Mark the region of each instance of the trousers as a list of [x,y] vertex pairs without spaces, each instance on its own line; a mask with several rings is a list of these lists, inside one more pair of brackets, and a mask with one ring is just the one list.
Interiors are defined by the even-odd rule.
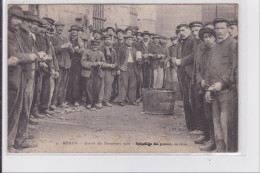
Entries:
[[142,69],[141,64],[138,64],[137,72],[136,77],[136,98],[139,99],[141,98],[143,85],[143,73]]
[[112,74],[111,70],[110,69],[106,69],[102,71],[104,72],[104,77],[102,79],[101,89],[99,95],[99,101],[100,103],[104,101],[104,102],[108,102],[110,100],[112,89],[112,85],[114,77]]
[[156,69],[154,69],[154,73],[152,74],[154,74],[153,78],[154,76],[153,84],[153,88],[162,88],[163,86],[164,76],[164,72],[163,68],[159,67]]

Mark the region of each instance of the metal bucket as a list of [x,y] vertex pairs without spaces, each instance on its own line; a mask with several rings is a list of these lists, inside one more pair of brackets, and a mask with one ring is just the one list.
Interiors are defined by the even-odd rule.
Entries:
[[161,89],[147,88],[143,88],[142,91],[143,108],[145,113],[148,114],[156,114],[160,115],[165,114],[173,114],[174,111],[175,97],[174,91]]

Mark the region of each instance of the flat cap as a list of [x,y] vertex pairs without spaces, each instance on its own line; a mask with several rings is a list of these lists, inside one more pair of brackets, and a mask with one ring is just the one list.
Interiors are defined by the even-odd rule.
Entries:
[[72,25],[69,31],[68,29],[68,32],[71,32],[73,30],[79,31],[77,30],[79,30],[79,26],[77,25]]
[[147,35],[151,36],[151,32],[150,34],[149,31],[143,31],[145,32],[141,33],[141,36]]
[[160,39],[161,38],[160,35],[156,34],[153,34],[152,39],[156,39],[156,38]]
[[55,23],[55,26],[65,26],[65,24],[63,22],[59,21]]
[[205,33],[209,33],[212,34],[216,39],[216,34],[214,30],[215,29],[207,28],[209,27],[204,27],[200,29],[199,32],[199,37],[203,42],[203,36]]
[[214,27],[216,23],[220,23],[224,22],[228,24],[226,25],[230,25],[230,21],[228,19],[224,18],[215,18],[213,21],[213,23]]
[[80,31],[84,32],[84,30],[82,26],[78,26],[78,31]]
[[191,22],[189,25],[190,28],[195,27],[203,27],[203,23],[198,21],[193,21],[195,22]]
[[189,25],[187,24],[182,23],[184,24],[179,24],[177,27],[177,29],[181,29],[179,28],[183,27],[189,28]]
[[104,36],[103,34],[103,39],[110,38],[111,38],[111,35],[107,34],[105,34]]
[[131,35],[124,35],[124,39],[133,38],[135,37]]
[[93,34],[98,33],[101,35],[102,35],[102,32],[98,30],[93,30]]

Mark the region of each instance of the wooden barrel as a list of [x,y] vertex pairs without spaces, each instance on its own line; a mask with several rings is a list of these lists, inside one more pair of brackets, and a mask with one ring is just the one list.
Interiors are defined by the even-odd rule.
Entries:
[[148,88],[144,88],[142,91],[143,108],[145,113],[148,114],[173,114],[174,110],[175,98],[174,91],[161,89]]

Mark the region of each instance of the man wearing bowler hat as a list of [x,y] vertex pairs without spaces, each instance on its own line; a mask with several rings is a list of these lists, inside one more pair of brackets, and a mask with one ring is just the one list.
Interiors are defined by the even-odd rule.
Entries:
[[230,21],[224,18],[217,18],[213,21],[217,38],[217,43],[212,50],[211,57],[208,64],[206,72],[205,82],[206,90],[205,98],[207,102],[212,102],[213,114],[212,113],[214,126],[216,144],[217,152],[229,152],[234,150],[233,146],[232,135],[234,128],[237,127],[236,115],[231,114],[231,110],[230,108],[232,96],[231,89],[233,82],[230,77],[234,68],[233,65],[237,60],[237,56],[238,52],[237,48],[237,41],[229,35],[228,28]]
[[125,45],[120,48],[118,54],[119,61],[118,64],[119,84],[119,94],[118,99],[119,105],[124,106],[124,101],[128,101],[131,105],[136,105],[136,79],[137,69],[136,64],[138,63],[136,57],[136,50],[133,46],[132,48],[133,36],[131,35],[125,35],[124,37],[125,41]]
[[72,51],[72,45],[69,40],[62,35],[65,24],[59,21],[55,23],[56,34],[55,32],[55,34],[51,39],[55,51],[59,66],[59,75],[58,79],[55,80],[55,87],[53,95],[51,109],[56,109],[56,105],[63,108],[68,107],[67,103],[65,103],[66,93],[67,93],[68,79],[69,70],[71,66],[71,61],[69,52]]

